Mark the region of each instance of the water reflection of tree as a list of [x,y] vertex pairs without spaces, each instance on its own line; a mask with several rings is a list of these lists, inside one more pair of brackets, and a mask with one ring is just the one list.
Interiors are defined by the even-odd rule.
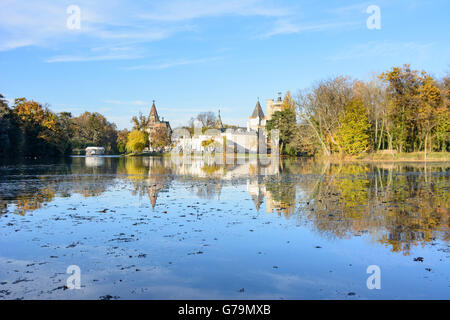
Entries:
[[131,183],[133,195],[148,197],[153,208],[160,193],[168,190],[174,178],[188,186],[191,193],[202,199],[219,198],[223,186],[227,183],[232,186],[247,183],[247,188],[258,210],[265,197],[266,211],[283,213],[286,218],[292,218],[294,212],[299,213],[294,217],[305,221],[324,236],[342,238],[367,233],[376,241],[388,247],[393,251],[408,254],[412,246],[429,244],[436,239],[450,241],[449,200],[450,181],[448,177],[449,166],[445,164],[406,164],[337,164],[287,159],[272,167],[265,168],[252,162],[247,165],[228,164],[218,165],[213,163],[197,162],[179,164],[165,157],[105,158],[100,166],[85,163],[85,158],[74,158],[71,162],[51,165],[15,166],[0,169],[0,181],[2,188],[0,196],[0,213],[8,212],[8,204],[14,204],[15,212],[22,215],[40,208],[57,197],[66,197],[77,192],[85,197],[98,196],[117,183],[118,178]]
[[6,213],[8,204],[15,205],[14,213],[22,215],[29,213],[41,208],[46,203],[53,201],[56,196],[63,197],[67,197],[74,193],[79,193],[85,197],[100,196],[114,181],[117,161],[106,158],[101,167],[90,166],[86,166],[85,162],[85,158],[74,158],[68,161],[52,164],[53,165],[35,163],[31,166],[26,163],[22,165],[9,166],[1,169],[6,171],[9,177],[1,182],[10,187],[2,189],[2,197],[1,201],[3,208],[0,213]]
[[170,183],[173,179],[172,175],[173,169],[171,164],[166,157],[133,157],[127,159],[125,167],[129,178],[133,184],[133,188],[132,195],[148,196],[153,209],[155,207],[158,195],[161,191],[169,188]]
[[448,241],[449,220],[448,205],[448,178],[443,174],[447,168],[433,168],[434,174],[418,174],[420,167],[413,168],[401,165],[376,166],[370,165],[344,165],[329,165],[325,174],[320,177],[319,182],[310,190],[311,198],[305,212],[306,221],[310,223],[320,232],[329,236],[342,238],[357,234],[369,232],[376,241],[390,247],[393,252],[400,251],[408,255],[412,246],[428,243],[439,237]]
[[16,200],[16,208],[15,213],[23,216],[27,213],[41,208],[43,203],[51,202],[55,195],[55,191],[52,187],[47,187],[43,189],[40,189],[35,193],[31,196],[26,194],[20,195]]
[[266,192],[266,211],[272,211],[274,210],[280,213],[283,213],[286,218],[289,218],[291,214],[295,211],[296,203],[296,184],[294,181],[290,181],[288,176],[284,175],[280,177],[270,177],[264,181]]

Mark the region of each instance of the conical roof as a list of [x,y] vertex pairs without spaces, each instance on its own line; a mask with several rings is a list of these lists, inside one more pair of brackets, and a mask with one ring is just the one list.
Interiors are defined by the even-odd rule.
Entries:
[[148,189],[148,193],[153,210],[155,208],[158,192],[158,190],[157,189],[153,187],[149,187]]
[[159,117],[156,108],[154,99],[153,102],[150,113],[149,118],[149,123],[154,123],[159,122]]
[[219,110],[217,119],[216,124],[216,128],[218,129],[222,129],[223,127],[223,125],[220,114],[220,110]]
[[258,118],[263,119],[265,116],[262,110],[259,100],[258,100],[255,107],[253,112],[250,118],[254,119]]
[[254,203],[256,209],[258,212],[261,206],[264,201],[264,195],[261,193],[257,193],[259,194],[251,194],[251,197]]

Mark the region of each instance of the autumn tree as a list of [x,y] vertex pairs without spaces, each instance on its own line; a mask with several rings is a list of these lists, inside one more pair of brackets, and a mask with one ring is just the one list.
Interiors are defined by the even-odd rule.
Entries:
[[421,79],[422,83],[418,90],[418,94],[420,99],[420,103],[417,112],[417,126],[419,133],[420,138],[424,143],[425,161],[427,157],[427,152],[429,143],[429,139],[434,128],[438,123],[437,121],[438,109],[441,103],[441,93],[435,80],[430,76],[424,73],[423,72]]
[[117,132],[117,139],[116,141],[117,145],[117,149],[119,153],[125,153],[126,151],[126,143],[127,145],[129,131],[126,129],[124,129]]
[[346,154],[353,155],[359,154],[368,150],[369,142],[369,137],[368,132],[370,125],[368,120],[367,111],[361,100],[354,100],[346,106],[344,114],[341,115],[341,126],[337,132],[336,137],[337,144],[338,144],[341,151]]
[[79,116],[80,117],[73,118],[73,142],[76,147],[80,148],[84,148],[88,146],[103,146],[106,150],[107,153],[113,153],[116,151],[117,135],[116,125],[107,121],[107,119],[102,115],[96,112],[90,113],[91,112],[86,112]]
[[436,151],[449,151],[450,145],[450,75],[445,76],[440,83],[441,97],[442,102],[436,111],[436,125],[434,129],[434,135],[433,139]]
[[297,99],[298,113],[302,125],[308,126],[307,134],[309,138],[314,138],[315,142],[320,148],[323,154],[330,155],[338,146],[335,139],[336,133],[341,126],[341,116],[344,112],[346,107],[353,99],[352,81],[347,77],[337,77],[332,79],[320,82],[313,87],[312,90],[305,92],[300,92]]
[[361,100],[366,109],[368,118],[370,125],[370,146],[372,151],[377,151],[383,148],[386,135],[386,127],[388,124],[389,119],[387,117],[387,107],[388,101],[385,88],[383,82],[381,81],[376,76],[368,82],[359,81],[355,81],[353,89],[354,93],[354,97]]
[[133,125],[133,130],[143,131],[146,129],[148,121],[148,118],[140,112],[138,116],[133,116],[131,120],[131,121]]
[[150,135],[150,146],[154,148],[162,148],[168,146],[171,142],[169,133],[167,128],[165,127],[156,127],[151,130]]
[[387,85],[387,92],[389,100],[388,107],[388,116],[391,126],[388,126],[389,144],[390,148],[395,147],[400,151],[404,151],[408,152],[428,149],[429,139],[432,134],[432,130],[437,126],[437,115],[442,104],[440,90],[436,81],[424,71],[420,72],[416,70],[412,70],[409,65],[404,65],[402,68],[396,67],[387,72],[381,74],[380,77]]
[[292,96],[291,95],[290,91],[287,91],[285,95],[281,106],[281,110],[288,110],[288,109],[295,112],[296,108],[296,103]]
[[140,152],[142,152],[145,147],[148,140],[148,137],[146,133],[142,131],[136,130],[132,130],[128,135],[128,137],[126,145],[126,150],[131,153]]
[[215,112],[208,111],[210,112],[202,112],[197,115],[196,120],[197,120],[201,123],[203,128],[211,128],[215,126],[217,119],[214,113]]
[[22,154],[31,156],[40,155],[50,156],[60,154],[68,153],[70,150],[70,144],[67,136],[63,131],[60,120],[57,115],[49,110],[48,107],[43,107],[40,103],[33,101],[29,101],[24,98],[19,98],[14,100],[13,115],[20,129],[22,137],[21,142],[18,147]]

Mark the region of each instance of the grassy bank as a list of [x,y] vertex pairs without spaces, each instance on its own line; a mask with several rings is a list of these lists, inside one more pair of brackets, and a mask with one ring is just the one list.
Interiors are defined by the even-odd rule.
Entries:
[[140,153],[133,153],[125,154],[122,156],[131,157],[139,157],[156,156],[170,156],[170,153],[165,153],[147,152],[142,152]]
[[[334,155],[327,157],[322,157],[323,159],[335,161],[364,161],[403,162],[425,162],[425,152],[398,153],[378,152],[376,153],[372,153],[364,154],[357,156],[350,156]],[[450,162],[450,152],[428,152],[426,160],[428,162]]]

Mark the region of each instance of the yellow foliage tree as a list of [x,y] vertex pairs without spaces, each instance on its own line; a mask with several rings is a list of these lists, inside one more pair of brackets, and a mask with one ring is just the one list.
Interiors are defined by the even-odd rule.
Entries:
[[141,131],[136,130],[132,130],[128,135],[128,140],[126,144],[126,150],[131,153],[132,152],[141,152],[145,147],[146,143],[148,139],[147,134]]
[[355,155],[367,151],[369,144],[369,139],[368,130],[370,126],[367,115],[367,111],[361,100],[355,100],[346,106],[345,114],[341,116],[341,122],[342,124],[336,135],[336,141],[340,149],[346,154]]
[[295,102],[291,95],[290,91],[287,91],[284,97],[283,102],[281,108],[281,110],[288,110],[295,111],[296,107],[296,103]]

